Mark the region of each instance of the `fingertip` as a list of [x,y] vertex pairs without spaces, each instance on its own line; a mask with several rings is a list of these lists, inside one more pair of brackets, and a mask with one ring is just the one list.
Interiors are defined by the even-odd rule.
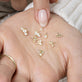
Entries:
[[48,23],[49,19],[49,10],[46,9],[42,9],[38,11],[38,16],[37,14],[38,17],[37,18],[39,23],[41,27],[46,27]]
[[[34,0],[34,12],[36,21],[40,24],[41,27],[43,27],[47,26],[48,22],[49,22],[50,14],[49,1],[50,0],[38,0],[40,1]],[[40,3],[40,4],[39,5],[39,3]]]

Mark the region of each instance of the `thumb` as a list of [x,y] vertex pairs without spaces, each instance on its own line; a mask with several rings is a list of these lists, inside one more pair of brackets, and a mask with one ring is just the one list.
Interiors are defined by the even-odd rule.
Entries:
[[36,22],[37,20],[39,24],[43,27],[45,27],[48,23],[48,21],[50,17],[50,11],[49,4],[49,0],[34,0],[34,10]]

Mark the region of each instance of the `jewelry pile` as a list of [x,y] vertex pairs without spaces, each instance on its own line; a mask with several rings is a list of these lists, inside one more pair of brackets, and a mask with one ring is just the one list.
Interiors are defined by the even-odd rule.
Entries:
[[[40,33],[36,31],[35,32],[35,33],[33,37],[32,38],[33,43],[37,43],[35,44],[42,46],[43,44],[43,42],[40,38],[42,37],[41,33]],[[25,28],[21,27],[21,30],[25,36],[28,36],[29,34],[27,28]],[[48,44],[53,48],[55,47],[55,42],[51,41],[50,40]],[[44,50],[39,50],[39,55],[41,58],[44,54],[45,53]],[[62,38],[64,36],[62,34],[58,33],[56,35],[57,38]],[[47,40],[48,36],[47,32],[44,36],[45,40],[46,38]],[[40,31],[44,30],[42,29],[44,28],[40,28]]]

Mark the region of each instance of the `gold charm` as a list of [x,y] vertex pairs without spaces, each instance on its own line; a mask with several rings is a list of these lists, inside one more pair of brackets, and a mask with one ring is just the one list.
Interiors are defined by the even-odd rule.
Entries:
[[58,34],[57,32],[56,37],[59,38],[63,37],[63,35],[59,33]]

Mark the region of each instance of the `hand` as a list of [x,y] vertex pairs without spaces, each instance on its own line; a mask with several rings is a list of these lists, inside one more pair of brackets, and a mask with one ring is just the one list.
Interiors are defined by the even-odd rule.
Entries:
[[[33,82],[55,82],[53,81],[57,82],[59,80],[60,76],[57,72],[62,73],[62,71],[60,69],[60,60],[56,57],[58,57],[57,54],[58,52],[56,53],[55,49],[54,49],[49,46],[49,49],[45,48],[47,46],[45,45],[41,46],[37,45],[34,44],[31,38],[34,34],[34,32],[39,30],[39,28],[36,28],[39,26],[35,21],[31,15],[33,15],[33,10],[31,10],[27,12],[18,13],[20,14],[16,15],[8,20],[3,24],[2,25],[0,28],[0,34],[1,38],[0,40],[2,45],[1,50],[3,46],[3,54],[6,54],[12,57],[16,61],[17,69],[16,69],[15,69],[15,68],[11,61],[10,62],[6,56],[4,59],[1,59],[1,68],[0,70],[3,72],[0,72],[0,77],[1,75],[0,80],[3,82],[5,78],[6,82],[11,82],[11,81],[12,79],[12,81],[13,82],[29,82],[30,79]],[[29,36],[27,36],[26,35],[26,38],[21,30],[21,26],[27,28],[29,31]],[[39,49],[44,49],[45,53],[46,54],[42,57],[39,56]],[[14,73],[16,74],[14,75],[13,79],[10,78],[13,78],[12,77]],[[55,66],[58,68],[57,70],[55,67]],[[61,66],[62,70],[65,70],[62,68]],[[9,20],[10,22],[8,25]],[[26,19],[28,18],[29,20]],[[49,34],[52,36],[50,33]],[[15,70],[16,70],[16,73],[15,72]],[[6,25],[6,29],[5,27]],[[58,70],[59,68],[59,72]],[[5,71],[5,75],[4,73]],[[48,30],[49,32],[49,29]],[[46,44],[46,41],[45,42]],[[50,52],[47,52],[48,51]]]
[[[35,31],[39,31],[40,26],[39,26],[33,18],[33,10],[28,10],[30,11],[22,12],[12,17],[2,24],[0,28],[0,51],[1,51],[3,47],[3,54],[6,54],[12,57],[13,57],[16,62],[17,68],[16,72],[12,80],[14,82],[29,82],[30,79],[33,82],[56,82],[67,74],[68,78],[68,82],[82,82],[82,78],[80,78],[82,74],[81,70],[82,68],[82,34],[80,34],[77,30],[73,28],[69,25],[60,17],[56,15],[52,15],[51,17],[52,17],[49,24],[47,28],[43,29],[45,30],[40,33],[44,35],[47,31],[48,35],[48,39],[46,41],[43,37],[42,39],[44,40],[44,45],[42,46],[37,45],[33,43],[31,38],[34,34]],[[13,76],[15,68],[9,64],[6,62],[10,62],[9,61],[6,57],[4,60],[2,58],[1,62],[4,66],[4,61],[6,65],[5,66],[3,71],[3,65],[2,68],[0,70],[2,70],[2,72],[0,72],[0,77],[4,77],[2,78],[0,78],[1,82],[3,82],[4,78],[6,78],[7,82],[11,81],[11,77]],[[29,32],[29,36],[24,36],[21,30],[20,31],[21,26],[27,28]],[[51,46],[47,44],[50,40],[55,41],[56,41],[55,47],[53,49]],[[44,49],[45,53],[42,57],[40,57],[38,51],[40,49]],[[62,33],[64,37],[62,38],[56,38],[56,33],[58,32]],[[5,67],[8,66],[9,68]],[[11,69],[9,70],[6,69]],[[5,70],[5,75],[4,73]],[[52,30],[51,28],[52,26]]]

